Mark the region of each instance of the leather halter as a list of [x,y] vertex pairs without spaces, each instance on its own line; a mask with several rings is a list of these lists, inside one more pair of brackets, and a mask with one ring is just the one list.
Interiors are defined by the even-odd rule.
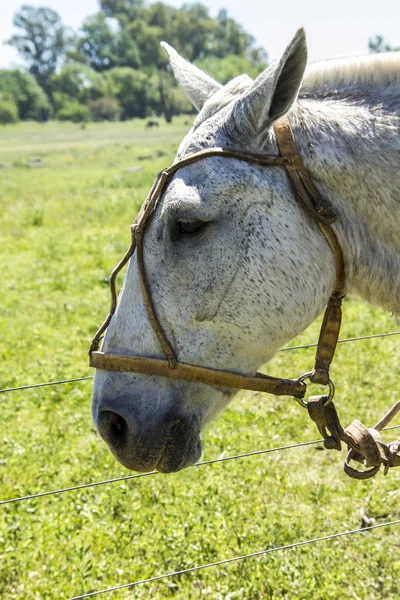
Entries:
[[[110,277],[111,301],[110,312],[93,339],[89,350],[90,366],[100,369],[148,374],[193,381],[230,388],[255,390],[280,395],[288,395],[300,399],[304,397],[307,387],[305,379],[324,385],[330,384],[331,390],[335,388],[329,378],[329,368],[336,348],[341,320],[341,302],[345,294],[345,277],[343,255],[336,236],[330,225],[336,220],[336,214],[330,202],[322,197],[304,166],[302,158],[298,151],[288,120],[283,118],[273,126],[281,156],[267,156],[219,148],[214,148],[201,151],[179,161],[160,172],[137,216],[131,228],[132,242],[126,254],[114,269]],[[320,333],[314,370],[298,379],[283,379],[271,377],[258,373],[253,377],[245,376],[229,371],[224,371],[183,363],[177,360],[174,350],[167,338],[159,319],[148,287],[143,257],[143,237],[145,230],[166,187],[172,177],[179,169],[203,159],[216,156],[231,158],[262,165],[284,167],[290,180],[295,196],[302,207],[316,220],[334,255],[336,271],[336,284],[328,303]],[[108,326],[117,307],[116,276],[136,250],[140,284],[149,320],[165,353],[166,359],[106,353],[98,351],[100,340]]]

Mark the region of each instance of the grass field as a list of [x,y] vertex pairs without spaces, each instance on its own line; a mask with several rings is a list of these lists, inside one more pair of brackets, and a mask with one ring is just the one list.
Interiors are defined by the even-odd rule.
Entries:
[[[350,481],[342,471],[343,454],[324,452],[320,445],[288,450],[183,471],[170,476],[157,475],[0,507],[0,597],[5,600],[63,599],[195,565],[359,527],[363,515],[374,524],[400,518],[400,469],[366,482]],[[87,346],[108,308],[107,276],[129,243],[129,226],[157,171],[171,162],[176,147],[188,127],[180,121],[146,133],[143,122],[88,125],[85,129],[69,124],[23,124],[0,128],[0,197],[1,217],[0,388],[92,374],[87,365]],[[265,599],[339,599],[392,600],[400,598],[400,527],[396,526],[277,553],[99,596],[106,599],[252,600]],[[0,500],[129,474],[112,456],[93,428],[90,412],[91,381],[0,395]],[[291,400],[243,391],[204,435],[205,460],[319,438],[305,411]],[[336,406],[345,426],[357,417],[371,427],[400,396],[399,337],[390,337],[340,345],[331,372],[337,386]],[[342,338],[398,330],[400,324],[382,311],[350,298],[345,302]],[[294,377],[310,369],[315,349],[279,353],[266,372]],[[316,342],[319,323],[315,323],[292,344]],[[143,166],[142,172],[125,172],[131,166]]]

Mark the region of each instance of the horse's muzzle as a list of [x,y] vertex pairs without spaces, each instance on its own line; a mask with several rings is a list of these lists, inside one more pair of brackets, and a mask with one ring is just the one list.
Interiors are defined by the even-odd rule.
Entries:
[[112,452],[122,465],[131,470],[142,472],[148,472],[156,469],[163,473],[175,472],[193,464],[201,457],[201,447],[200,432],[195,419],[171,414],[165,415],[162,421],[149,427],[140,426],[126,413],[109,409],[101,409],[98,414],[97,425],[99,433],[109,446]]

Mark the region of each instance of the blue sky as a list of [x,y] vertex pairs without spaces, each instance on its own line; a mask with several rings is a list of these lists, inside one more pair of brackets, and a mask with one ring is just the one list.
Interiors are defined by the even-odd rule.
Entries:
[[[400,0],[335,0],[331,3],[324,0],[284,0],[280,2],[264,0],[202,0],[214,16],[220,8],[226,8],[229,14],[243,25],[267,51],[271,59],[278,58],[299,26],[304,26],[307,34],[310,61],[341,56],[366,54],[368,50],[368,39],[380,32],[388,42],[396,46],[400,46]],[[65,24],[78,28],[83,19],[98,10],[98,0],[0,0],[0,67],[18,64],[18,57],[12,48],[1,43],[13,34],[12,17],[22,3],[48,6],[56,10],[61,16]],[[169,4],[179,6],[183,4],[183,0],[168,0]]]

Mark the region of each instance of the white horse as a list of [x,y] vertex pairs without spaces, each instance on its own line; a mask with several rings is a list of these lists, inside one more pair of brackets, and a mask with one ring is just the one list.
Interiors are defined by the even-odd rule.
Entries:
[[[169,183],[144,238],[144,258],[149,287],[160,322],[180,361],[253,376],[259,366],[271,359],[282,345],[309,326],[325,306],[335,284],[335,267],[332,253],[316,222],[297,203],[284,168],[262,166],[224,157],[210,157],[180,169]],[[399,196],[400,120],[400,55],[391,54],[325,62],[306,68],[307,48],[303,30],[299,30],[280,60],[268,67],[255,81],[244,75],[223,86],[189,63],[164,43],[176,78],[200,114],[179,148],[177,160],[206,148],[220,147],[269,154],[278,154],[272,123],[287,114],[304,163],[321,193],[333,203],[339,218],[333,227],[344,254],[347,290],[392,312],[400,312],[400,200]],[[174,472],[196,462],[201,454],[200,429],[225,407],[234,395],[232,390],[204,384],[131,373],[96,370],[93,398],[93,417],[99,431],[121,463],[133,470]],[[165,358],[157,338],[148,320],[138,279],[136,256],[131,259],[118,307],[105,336],[103,350],[110,353]]]

